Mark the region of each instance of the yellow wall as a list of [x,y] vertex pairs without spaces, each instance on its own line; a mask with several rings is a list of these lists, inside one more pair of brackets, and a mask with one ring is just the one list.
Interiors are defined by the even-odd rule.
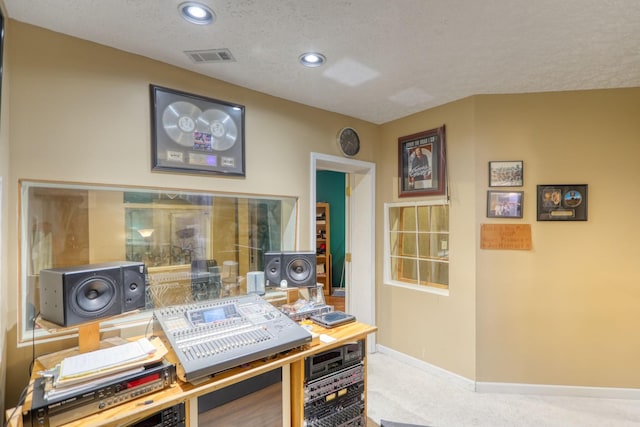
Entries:
[[[9,119],[8,107],[9,89],[7,82],[9,75],[7,68],[8,61],[3,51],[3,62],[1,95],[0,112],[0,223],[0,413],[4,413],[6,365],[5,361],[7,356],[6,352],[7,346],[5,332],[9,323],[9,316],[5,307],[8,300],[8,292],[7,255],[9,248],[7,237],[9,223],[7,219],[10,211],[9,207],[7,187],[9,183],[8,178],[10,151],[8,126],[4,125]],[[0,11],[6,16],[4,5],[0,0]]]
[[[450,297],[443,297],[382,285],[382,246],[378,244],[377,255],[379,343],[477,381],[607,387],[640,388],[640,340],[636,339],[640,328],[640,233],[637,223],[640,195],[636,187],[640,184],[640,88],[626,89],[514,95],[475,96],[383,125],[382,145],[378,155],[378,218],[382,218],[382,202],[397,200],[397,164],[381,160],[396,157],[397,137],[446,124],[451,192]],[[524,188],[524,218],[520,220],[486,219],[486,192],[488,188],[488,162],[492,160],[524,160]],[[536,184],[581,184],[589,184],[589,218],[588,222],[536,222]],[[482,223],[531,223],[533,244],[532,251],[479,250],[479,230]],[[380,240],[383,225],[378,223],[377,236]]]
[[[299,249],[309,249],[309,152],[339,155],[334,136],[343,125],[358,128],[363,145],[359,159],[377,162],[376,255],[378,343],[474,380],[483,381],[623,387],[640,387],[640,341],[635,338],[640,327],[639,233],[635,225],[640,196],[635,188],[640,181],[637,162],[640,146],[640,88],[548,94],[474,96],[380,126],[264,95],[144,58],[27,25],[9,21],[5,83],[2,128],[0,135],[0,169],[6,191],[2,222],[4,236],[2,262],[2,295],[6,328],[7,405],[14,405],[27,379],[31,348],[16,348],[17,292],[17,183],[20,178],[57,180],[299,196]],[[397,137],[446,124],[451,196],[451,247],[450,296],[446,297],[395,288],[382,284],[383,203],[397,200]],[[150,172],[149,83],[246,105],[246,179]],[[487,162],[491,160],[524,160],[525,184],[524,218],[520,220],[486,219]],[[546,183],[586,183],[590,185],[588,222],[540,223],[535,220],[535,185]],[[527,223],[532,225],[533,251],[487,251],[478,249],[480,223]],[[37,346],[36,355],[74,344],[70,342]]]
[[[311,249],[309,225],[310,152],[339,155],[335,139],[339,129],[348,125],[359,130],[363,144],[359,159],[372,161],[374,146],[378,137],[378,126],[352,118],[290,102],[235,86],[145,58],[10,20],[6,41],[11,86],[8,121],[3,115],[2,128],[9,127],[11,133],[10,146],[0,144],[0,149],[10,148],[8,174],[3,170],[8,197],[9,215],[2,223],[11,225],[6,236],[9,242],[18,242],[16,214],[18,179],[34,179],[117,184],[290,196],[298,197],[299,250]],[[240,104],[246,106],[246,178],[228,178],[190,174],[151,173],[149,83]],[[18,395],[28,379],[28,367],[31,356],[31,347],[16,348],[18,253],[14,244],[1,265],[10,279],[3,287],[3,311],[7,317],[7,387],[7,405],[15,405]],[[73,345],[71,340],[63,343],[37,346],[35,355]],[[8,157],[2,156],[0,166]]]
[[[377,167],[376,197],[377,203],[376,245],[377,309],[378,343],[474,380],[476,373],[475,323],[476,299],[475,276],[475,219],[482,211],[477,212],[475,200],[476,191],[474,123],[474,99],[466,99],[388,123],[383,126],[380,147],[376,153]],[[446,125],[447,155],[449,162],[449,175],[451,198],[450,221],[450,296],[444,296],[383,285],[383,203],[390,202],[422,200],[417,198],[398,198],[398,137],[438,127]]]
[[[614,387],[640,387],[640,266],[640,230],[637,225],[640,196],[638,189],[640,182],[640,88],[630,89],[476,97],[476,205],[479,223],[501,221],[483,219],[488,160],[524,159],[524,223],[532,224],[533,251],[477,251],[477,277],[478,381],[488,381]],[[536,184],[556,184],[589,184],[588,222],[536,222]]]

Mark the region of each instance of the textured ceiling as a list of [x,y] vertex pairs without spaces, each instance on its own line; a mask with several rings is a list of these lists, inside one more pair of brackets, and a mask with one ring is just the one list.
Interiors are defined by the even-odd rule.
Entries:
[[[199,26],[187,23],[178,14],[178,6],[183,0],[3,0],[10,18],[155,59],[257,91],[376,123],[382,123],[458,99],[477,94],[533,92],[640,86],[640,0],[242,0],[203,0],[215,11],[217,18],[213,25]],[[229,48],[236,62],[195,64],[184,52],[193,50]],[[297,57],[310,49],[323,52],[329,60],[324,67],[308,69],[298,65]]]

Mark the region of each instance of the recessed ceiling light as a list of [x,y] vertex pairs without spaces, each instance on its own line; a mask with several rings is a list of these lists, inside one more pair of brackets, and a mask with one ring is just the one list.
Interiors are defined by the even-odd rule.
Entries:
[[185,2],[179,5],[179,10],[183,18],[189,22],[200,25],[207,25],[212,23],[215,18],[215,14],[212,9],[205,5],[197,2],[188,1],[190,2]]
[[323,65],[326,61],[326,57],[320,53],[314,52],[308,52],[299,56],[299,60],[302,65],[309,67],[317,67]]

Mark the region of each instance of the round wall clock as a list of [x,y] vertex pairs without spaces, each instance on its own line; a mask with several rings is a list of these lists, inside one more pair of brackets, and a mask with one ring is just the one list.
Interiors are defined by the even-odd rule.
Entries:
[[352,157],[359,153],[360,147],[360,142],[359,137],[355,129],[349,127],[345,127],[339,131],[337,139],[338,144],[339,148],[343,155],[347,157]]

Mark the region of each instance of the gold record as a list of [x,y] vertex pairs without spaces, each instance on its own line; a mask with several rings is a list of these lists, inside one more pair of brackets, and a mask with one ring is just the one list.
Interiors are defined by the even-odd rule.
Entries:
[[198,107],[188,102],[178,101],[167,106],[163,112],[162,121],[163,128],[167,134],[172,140],[181,145],[187,147],[193,147],[194,141],[193,133],[196,131],[196,122],[202,113]]

